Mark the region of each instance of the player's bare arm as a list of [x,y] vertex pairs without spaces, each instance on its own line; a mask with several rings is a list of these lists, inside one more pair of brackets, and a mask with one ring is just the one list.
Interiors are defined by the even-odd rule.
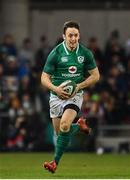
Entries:
[[76,91],[78,92],[80,90],[88,87],[94,84],[98,81],[99,81],[100,76],[98,68],[97,67],[93,69],[88,71],[90,75],[86,80],[78,84],[77,85]]
[[51,75],[47,74],[48,73],[43,72],[41,76],[41,81],[42,85],[46,87],[48,89],[56,93],[58,96],[59,97],[62,99],[66,99],[70,98],[69,94],[65,91],[64,90],[63,88],[65,87],[61,85],[59,86],[54,86],[56,85],[52,84],[51,79]]

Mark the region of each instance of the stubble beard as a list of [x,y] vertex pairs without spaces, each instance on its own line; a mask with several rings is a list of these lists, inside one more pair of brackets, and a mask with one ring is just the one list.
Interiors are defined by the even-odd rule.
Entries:
[[71,50],[72,51],[76,49],[77,45],[77,43],[74,43],[74,46],[71,42],[70,45],[71,46],[69,46]]

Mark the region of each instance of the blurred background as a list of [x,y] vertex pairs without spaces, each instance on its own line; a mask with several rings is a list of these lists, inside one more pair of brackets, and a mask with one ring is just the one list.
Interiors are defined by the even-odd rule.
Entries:
[[68,151],[95,152],[99,154],[106,153],[130,153],[130,21],[130,2],[126,0],[81,0],[79,1],[69,0],[0,0],[0,152],[11,152],[20,151],[24,152],[33,151],[54,151],[53,130],[49,113],[49,103],[48,105],[49,92],[41,86],[40,76],[48,54],[54,46],[62,41],[62,27],[65,21],[72,20],[78,21],[81,26],[81,40],[83,44],[93,51],[101,76],[100,80],[96,85],[86,89],[84,96],[84,101],[81,114],[86,118],[89,124],[93,128],[93,133],[89,136],[79,133],[72,138]]

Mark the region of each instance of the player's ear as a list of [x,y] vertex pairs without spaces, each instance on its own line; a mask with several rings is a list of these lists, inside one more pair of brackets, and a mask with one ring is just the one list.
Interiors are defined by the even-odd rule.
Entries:
[[80,33],[79,35],[79,40],[80,38]]
[[65,41],[65,35],[63,33],[63,38]]

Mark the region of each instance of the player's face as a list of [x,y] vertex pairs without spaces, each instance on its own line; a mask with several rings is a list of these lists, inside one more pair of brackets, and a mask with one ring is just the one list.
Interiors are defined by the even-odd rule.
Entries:
[[67,29],[64,35],[63,36],[64,40],[65,38],[67,48],[71,49],[69,50],[74,50],[77,46],[79,38],[80,37],[79,30],[75,28],[67,28]]

